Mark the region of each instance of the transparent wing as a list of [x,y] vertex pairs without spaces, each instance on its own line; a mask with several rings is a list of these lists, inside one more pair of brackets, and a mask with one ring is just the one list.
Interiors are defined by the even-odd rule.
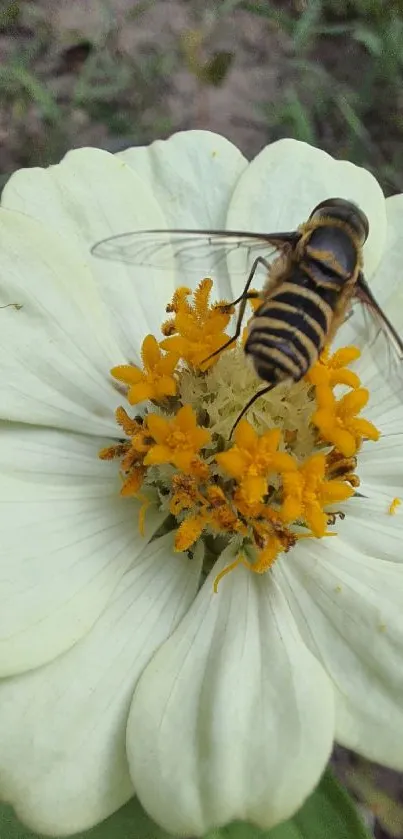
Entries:
[[205,264],[214,269],[225,263],[231,253],[243,253],[246,259],[240,270],[244,271],[247,263],[260,256],[269,261],[278,252],[296,244],[300,235],[296,232],[269,234],[239,231],[193,230],[146,230],[125,233],[105,239],[95,244],[90,251],[93,255],[100,258],[134,265],[164,268],[172,265],[173,260],[178,260],[183,268],[200,269]]
[[374,345],[376,341],[383,340],[388,348],[388,355],[394,364],[403,364],[403,339],[374,297],[364,277],[361,275],[357,284],[356,299],[363,304],[369,343]]
[[[361,315],[358,329],[360,333],[359,342],[364,348],[363,359],[367,366],[366,384],[379,405],[381,411],[387,409],[384,399],[388,401],[393,397],[395,404],[403,403],[403,338],[396,329],[374,297],[362,274],[358,280],[355,297],[355,302],[360,303]],[[381,397],[384,391],[385,397]]]

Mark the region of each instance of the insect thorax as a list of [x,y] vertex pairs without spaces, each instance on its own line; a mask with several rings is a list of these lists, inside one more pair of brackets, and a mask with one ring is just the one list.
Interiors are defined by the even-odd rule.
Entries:
[[322,220],[312,220],[303,226],[301,239],[297,246],[295,255],[296,260],[312,279],[322,286],[329,286],[341,290],[347,282],[355,281],[362,266],[362,247],[356,234],[348,224],[342,221]]

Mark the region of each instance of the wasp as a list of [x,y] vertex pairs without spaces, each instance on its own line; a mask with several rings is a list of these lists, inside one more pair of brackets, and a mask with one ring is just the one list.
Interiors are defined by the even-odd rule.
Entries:
[[[249,256],[259,249],[259,254],[253,259],[242,294],[231,305],[239,305],[235,333],[214,355],[220,353],[240,337],[247,301],[257,297],[262,301],[248,324],[248,336],[243,350],[250,356],[257,374],[265,384],[244,407],[236,423],[258,398],[282,382],[298,382],[306,375],[347,316],[352,302],[357,301],[364,305],[378,333],[382,333],[397,359],[403,359],[403,341],[371,292],[363,272],[363,248],[369,232],[368,218],[354,202],[339,198],[329,198],[317,205],[297,230],[283,233],[259,233],[239,231],[195,230],[148,230],[122,234],[100,241],[92,249],[93,255],[139,265],[163,266],[166,258],[177,257],[185,267],[197,265],[208,251],[222,261],[232,250],[247,249]],[[261,292],[249,290],[259,265],[266,270],[266,280]]]

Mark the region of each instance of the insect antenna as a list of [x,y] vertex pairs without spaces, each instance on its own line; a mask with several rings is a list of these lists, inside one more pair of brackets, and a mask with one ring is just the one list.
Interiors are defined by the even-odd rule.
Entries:
[[230,435],[230,440],[234,431],[238,424],[245,414],[249,409],[259,398],[267,393],[277,386],[277,382],[271,384],[255,393],[252,397],[246,404],[238,416],[231,430]]
[[228,305],[233,306],[241,303],[237,319],[236,327],[234,335],[224,344],[211,354],[205,359],[206,362],[210,360],[226,349],[237,340],[240,335],[246,307],[248,300],[259,298],[259,293],[255,291],[249,291],[251,283],[259,265],[263,265],[269,272],[270,268],[270,264],[263,257],[259,256],[254,261],[243,290],[240,296],[229,304]]

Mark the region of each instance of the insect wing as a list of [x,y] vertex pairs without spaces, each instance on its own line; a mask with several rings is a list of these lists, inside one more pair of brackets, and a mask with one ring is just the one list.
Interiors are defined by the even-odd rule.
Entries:
[[360,275],[357,285],[356,294],[356,298],[363,304],[367,319],[370,331],[374,333],[374,340],[382,334],[389,347],[389,350],[396,363],[403,363],[403,338],[398,332],[381,307],[372,293],[364,277]]
[[403,338],[393,325],[372,293],[364,277],[360,275],[356,289],[355,300],[361,304],[360,318],[354,318],[360,346],[363,346],[362,361],[367,370],[365,381],[381,410],[384,411],[388,402],[392,399],[394,404],[401,404],[403,400]]
[[235,260],[231,265],[231,270],[244,273],[258,256],[262,256],[268,262],[280,251],[295,244],[299,237],[296,232],[272,234],[256,233],[240,231],[192,230],[146,230],[126,233],[105,239],[95,244],[91,251],[94,256],[104,259],[126,263],[132,265],[167,268],[177,264],[185,271],[198,271],[200,277],[212,270],[228,267],[228,259],[237,254],[242,256],[242,260]]

